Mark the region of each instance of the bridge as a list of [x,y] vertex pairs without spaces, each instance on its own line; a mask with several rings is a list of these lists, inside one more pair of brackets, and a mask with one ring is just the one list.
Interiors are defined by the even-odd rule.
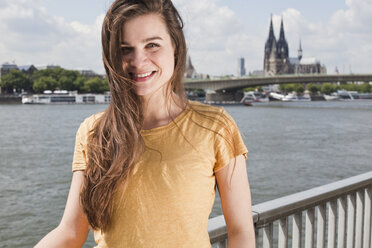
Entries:
[[207,93],[207,101],[238,101],[242,98],[243,94],[241,90],[248,87],[260,86],[276,84],[301,83],[324,83],[326,82],[331,83],[364,82],[372,82],[372,74],[340,74],[336,75],[316,74],[292,74],[288,75],[280,75],[260,77],[251,77],[228,79],[202,80],[193,80],[184,82],[185,89],[202,89],[216,93]]

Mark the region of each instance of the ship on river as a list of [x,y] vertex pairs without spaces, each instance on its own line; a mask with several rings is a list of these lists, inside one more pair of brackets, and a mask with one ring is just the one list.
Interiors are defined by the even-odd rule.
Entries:
[[57,90],[55,91],[46,91],[42,94],[26,95],[22,96],[22,103],[25,104],[106,104],[110,103],[111,97],[110,93],[102,94],[93,94],[89,93],[85,94],[79,94],[75,91],[69,92],[65,90]]

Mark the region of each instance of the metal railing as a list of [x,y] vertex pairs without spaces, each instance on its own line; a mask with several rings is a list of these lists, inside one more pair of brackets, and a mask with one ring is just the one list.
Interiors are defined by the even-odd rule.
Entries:
[[[290,195],[252,206],[256,235],[256,247],[262,247],[267,248],[276,247],[281,248],[286,247],[301,248],[299,247],[312,248],[314,247],[321,248],[327,247],[332,248],[336,247],[341,248],[372,248],[371,208],[372,190],[372,171],[370,172]],[[209,220],[208,229],[211,243],[213,247],[223,248],[227,246],[227,232],[223,215]]]

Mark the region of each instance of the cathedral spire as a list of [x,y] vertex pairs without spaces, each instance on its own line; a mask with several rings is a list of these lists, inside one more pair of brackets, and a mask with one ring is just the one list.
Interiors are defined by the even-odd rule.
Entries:
[[279,41],[280,41],[284,40],[285,42],[284,24],[283,26],[283,16],[281,19],[281,25],[280,30]]
[[283,18],[282,16],[281,22],[280,33],[278,43],[278,57],[284,60],[285,59],[286,61],[289,57],[288,44],[285,38],[284,26],[283,22]]
[[271,13],[270,27],[269,34],[269,38],[267,39],[271,40],[276,38],[275,37],[273,27],[272,15]]
[[299,61],[300,60],[302,59],[303,51],[302,52],[301,38],[299,41],[298,57]]
[[267,58],[270,54],[274,43],[276,47],[276,43],[277,45],[276,39],[274,33],[272,17],[272,15],[271,14],[270,25],[269,35],[268,37],[265,46],[265,53],[267,56]]

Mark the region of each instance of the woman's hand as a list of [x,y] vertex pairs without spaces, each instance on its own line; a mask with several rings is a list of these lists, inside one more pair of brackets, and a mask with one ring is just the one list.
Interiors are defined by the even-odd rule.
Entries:
[[255,248],[255,234],[254,230],[251,206],[251,199],[245,160],[244,155],[240,155],[231,160],[228,165],[219,170],[215,173],[217,182],[218,189],[220,194],[222,207],[228,233],[228,248],[234,248],[242,247],[247,248]]
[[80,191],[84,178],[84,171],[77,171],[73,173],[71,185],[65,209],[62,219],[58,227],[53,230],[49,233],[35,246],[36,248],[67,247],[71,248],[76,247],[82,247],[84,244],[88,234],[89,230],[89,225],[86,217],[81,208],[80,203]]

